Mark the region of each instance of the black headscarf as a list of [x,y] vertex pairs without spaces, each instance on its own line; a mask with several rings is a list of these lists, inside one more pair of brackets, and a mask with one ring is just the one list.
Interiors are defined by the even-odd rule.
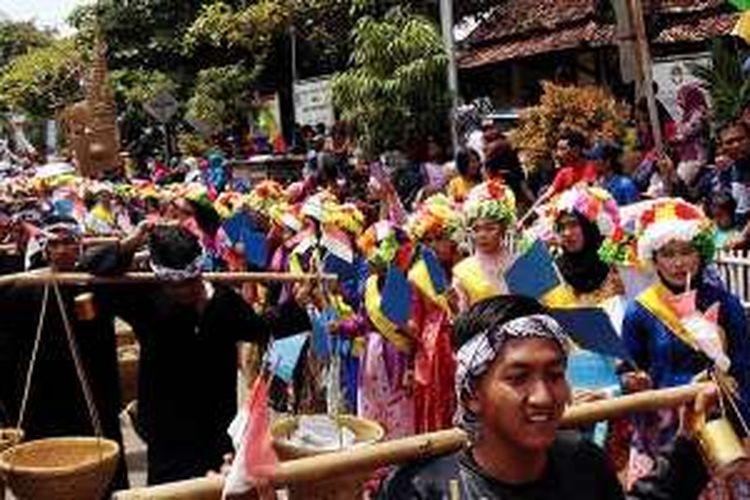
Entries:
[[584,248],[579,252],[574,253],[566,252],[563,248],[563,253],[557,260],[557,265],[565,281],[569,285],[578,293],[590,293],[598,289],[605,281],[610,271],[610,267],[599,259],[598,250],[604,239],[596,225],[574,210],[571,215],[575,217],[582,229],[584,240]]

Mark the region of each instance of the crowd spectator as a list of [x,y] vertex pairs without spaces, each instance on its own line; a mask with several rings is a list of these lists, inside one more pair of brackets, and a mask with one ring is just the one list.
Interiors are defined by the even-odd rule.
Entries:
[[709,206],[711,216],[716,226],[716,232],[714,240],[717,249],[731,247],[740,236],[740,231],[737,225],[735,212],[737,206],[736,202],[729,192],[723,191],[712,196]]
[[447,189],[448,196],[459,202],[463,202],[472,188],[481,182],[482,178],[481,163],[481,158],[478,152],[470,148],[460,148],[455,155],[455,164],[458,175],[449,182]]
[[600,185],[610,193],[620,206],[627,205],[639,201],[640,194],[634,182],[630,179],[622,174],[623,167],[620,162],[620,158],[622,151],[618,145],[608,142],[604,142],[596,145],[589,153],[589,157],[595,164],[599,178]]

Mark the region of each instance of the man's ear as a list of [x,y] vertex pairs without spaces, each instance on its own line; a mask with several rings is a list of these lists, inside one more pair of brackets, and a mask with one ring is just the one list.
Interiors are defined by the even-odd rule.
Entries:
[[465,403],[467,408],[476,415],[479,415],[481,411],[481,403],[476,394],[469,399],[467,399]]

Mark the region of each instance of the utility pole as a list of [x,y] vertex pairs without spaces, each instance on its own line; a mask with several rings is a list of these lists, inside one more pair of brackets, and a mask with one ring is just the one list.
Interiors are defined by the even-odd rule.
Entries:
[[629,9],[636,40],[636,46],[637,60],[640,65],[642,80],[641,94],[646,97],[649,115],[655,147],[657,152],[663,152],[663,140],[661,132],[661,124],[659,118],[653,86],[653,80],[652,65],[648,40],[645,25],[643,8],[641,0],[629,0]]
[[453,150],[455,152],[459,145],[455,119],[458,105],[458,75],[455,51],[455,46],[453,32],[454,23],[453,6],[453,0],[440,0],[440,14],[443,39],[448,58],[448,67],[447,71],[448,87],[451,96],[450,125]]
[[296,32],[296,28],[292,25],[289,29],[290,34],[291,50],[291,65],[292,77],[293,83],[297,83],[298,79],[297,62],[297,51]]

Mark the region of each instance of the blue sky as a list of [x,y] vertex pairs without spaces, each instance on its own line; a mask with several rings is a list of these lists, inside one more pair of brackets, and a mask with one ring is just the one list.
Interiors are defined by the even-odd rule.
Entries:
[[80,3],[86,3],[86,0],[0,0],[0,11],[12,20],[24,20],[35,19],[39,25],[53,27],[66,31],[65,19],[74,6]]

